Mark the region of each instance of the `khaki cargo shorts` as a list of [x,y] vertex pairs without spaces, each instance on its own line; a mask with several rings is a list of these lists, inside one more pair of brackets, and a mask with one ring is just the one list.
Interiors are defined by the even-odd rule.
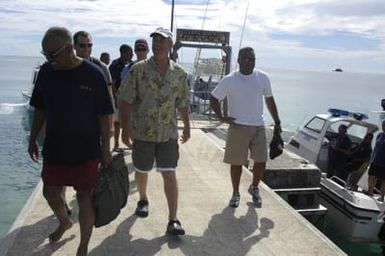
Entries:
[[265,126],[250,126],[235,124],[230,124],[227,136],[225,153],[224,158],[224,162],[233,165],[247,165],[248,161],[249,149],[250,151],[250,158],[254,160],[254,162],[262,163],[267,161],[267,150],[266,141]]

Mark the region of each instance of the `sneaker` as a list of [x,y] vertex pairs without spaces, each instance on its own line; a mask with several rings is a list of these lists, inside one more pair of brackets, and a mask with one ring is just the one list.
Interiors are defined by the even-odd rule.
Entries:
[[166,233],[173,235],[183,235],[185,234],[185,230],[181,227],[181,224],[179,220],[170,220],[167,226],[167,229]]
[[252,199],[255,205],[257,206],[261,206],[262,202],[261,196],[260,196],[259,192],[259,188],[256,186],[250,185],[249,189],[248,190],[249,194],[252,195]]
[[233,194],[229,202],[229,207],[236,208],[239,206],[240,198],[240,194],[238,193],[233,193]]
[[135,214],[140,217],[144,217],[143,218],[148,216],[149,212],[149,205],[148,201],[144,200],[140,200],[139,202],[138,200],[136,211],[135,209]]

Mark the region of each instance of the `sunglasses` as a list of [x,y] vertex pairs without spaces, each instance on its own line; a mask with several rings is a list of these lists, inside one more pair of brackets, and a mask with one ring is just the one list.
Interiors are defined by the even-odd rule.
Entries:
[[256,58],[248,57],[244,57],[243,60],[249,62],[255,62]]
[[67,46],[67,44],[65,44],[65,45],[58,49],[58,50],[51,52],[45,52],[43,49],[41,52],[46,58],[51,60],[55,59],[58,55],[64,51]]
[[145,48],[138,48],[134,50],[138,52],[144,52],[148,50]]
[[89,47],[87,48],[92,48],[93,44],[91,43],[86,44],[88,43],[80,43],[78,44],[80,48],[84,48]]

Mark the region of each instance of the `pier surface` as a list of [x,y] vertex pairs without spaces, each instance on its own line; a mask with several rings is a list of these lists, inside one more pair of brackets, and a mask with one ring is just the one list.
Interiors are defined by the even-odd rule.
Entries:
[[[161,175],[154,170],[150,173],[147,188],[151,212],[147,218],[138,218],[134,213],[138,196],[134,180],[134,174],[131,162],[131,151],[127,151],[126,158],[130,174],[130,195],[127,205],[113,222],[106,226],[94,229],[89,247],[89,255],[99,256],[106,255],[112,256],[127,255],[248,255],[323,255],[327,256],[338,255],[346,255],[341,250],[269,188],[263,183],[260,187],[263,203],[261,208],[255,208],[247,189],[251,181],[251,174],[245,170],[242,176],[240,189],[241,197],[240,207],[234,209],[227,206],[232,192],[228,165],[223,163],[223,148],[210,133],[203,132],[197,123],[191,133],[191,138],[187,143],[180,145],[180,158],[177,174],[179,190],[179,201],[178,216],[187,234],[179,237],[173,237],[165,234],[168,215],[168,209],[163,190],[163,181]],[[47,237],[56,227],[57,221],[42,195],[40,183],[22,211],[14,225],[2,242],[0,249],[0,255],[74,255],[79,242],[79,226],[76,218],[78,209],[73,189],[67,189],[67,199],[73,211],[74,226],[66,232],[59,242],[50,244]],[[283,166],[278,161],[286,161],[286,156],[268,163],[268,166]]]

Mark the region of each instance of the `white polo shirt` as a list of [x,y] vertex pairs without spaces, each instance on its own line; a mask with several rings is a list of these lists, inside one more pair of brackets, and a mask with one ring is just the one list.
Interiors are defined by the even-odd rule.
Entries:
[[244,125],[257,126],[264,126],[263,109],[263,97],[273,97],[270,81],[268,74],[256,68],[251,75],[244,75],[237,71],[230,73],[222,79],[211,93],[217,100],[222,100],[227,96],[228,104],[228,116],[235,118],[235,123]]

